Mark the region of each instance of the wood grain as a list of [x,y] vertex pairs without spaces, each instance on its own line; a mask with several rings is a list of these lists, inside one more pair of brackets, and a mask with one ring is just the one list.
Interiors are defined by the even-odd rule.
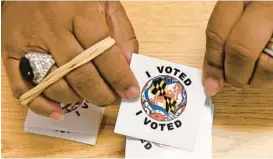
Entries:
[[[134,26],[140,45],[140,53],[148,56],[201,68],[204,55],[205,45],[205,30],[207,22],[214,6],[215,2],[125,2],[123,3]],[[216,106],[213,133],[213,154],[215,158],[222,157],[273,157],[273,100],[272,96],[273,92],[272,85],[265,88],[251,88],[241,91],[236,91],[231,87],[225,86],[224,90],[212,100]],[[70,141],[37,135],[24,133],[23,128],[24,121],[27,109],[21,105],[18,101],[13,98],[9,88],[8,80],[4,70],[2,69],[2,153],[2,157],[124,157],[124,146],[125,142],[124,137],[113,133],[114,126],[118,110],[118,102],[112,106],[107,108],[104,116],[96,147]]]

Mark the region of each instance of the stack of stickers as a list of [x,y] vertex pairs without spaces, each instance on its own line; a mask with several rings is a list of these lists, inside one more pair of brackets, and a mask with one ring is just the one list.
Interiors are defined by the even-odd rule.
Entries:
[[101,121],[103,116],[104,108],[98,107],[88,103],[84,101],[66,105],[61,105],[64,112],[64,121],[57,121],[50,118],[39,116],[35,114],[29,110],[27,114],[24,126],[25,132],[60,138],[79,142],[92,145],[96,144],[97,137],[101,123]]
[[115,128],[115,133],[126,135],[126,158],[135,158],[139,157],[144,158],[193,158],[212,159],[212,128],[214,107],[210,98],[206,97],[202,83],[202,73],[199,69],[164,61],[135,54],[132,59],[131,68],[135,75],[142,89],[140,97],[134,101],[129,101],[123,100],[121,104]]
[[[136,100],[130,101],[122,100],[115,128],[115,133],[121,134],[126,136],[126,158],[177,158],[189,159],[193,158],[212,159],[212,128],[214,107],[210,98],[206,97],[202,83],[202,73],[199,69],[160,60],[140,55],[134,53],[131,63],[131,68],[140,85],[141,91],[140,97]],[[29,111],[25,123],[25,131],[27,132],[61,138],[88,144],[95,145],[103,114],[104,109],[87,103],[84,101],[76,103],[61,106],[65,114],[62,122],[39,116]]]

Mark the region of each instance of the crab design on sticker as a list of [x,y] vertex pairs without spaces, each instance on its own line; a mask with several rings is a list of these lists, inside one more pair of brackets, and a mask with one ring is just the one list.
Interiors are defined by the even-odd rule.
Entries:
[[166,75],[159,75],[149,80],[143,88],[142,92],[141,101],[142,107],[143,109],[146,113],[148,115],[153,119],[157,121],[171,121],[175,119],[179,116],[181,115],[185,108],[187,103],[187,95],[186,90],[180,81],[178,80],[174,77]]

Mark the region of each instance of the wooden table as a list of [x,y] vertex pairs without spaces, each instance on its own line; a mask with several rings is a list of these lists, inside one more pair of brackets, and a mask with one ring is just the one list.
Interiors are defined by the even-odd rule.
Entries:
[[[175,62],[201,68],[205,47],[205,28],[215,2],[125,2],[123,3],[134,26],[140,45],[140,52],[141,54]],[[273,87],[265,89],[254,88],[241,91],[236,91],[227,85],[222,92],[213,99],[216,106],[213,133],[213,154],[215,158],[222,157],[273,157]],[[124,146],[125,142],[124,137],[113,133],[115,123],[118,109],[118,103],[107,108],[104,116],[96,147],[70,141],[37,135],[28,134],[23,132],[23,124],[27,109],[19,104],[19,102],[13,98],[9,89],[8,79],[3,69],[2,70],[2,157],[124,157]]]

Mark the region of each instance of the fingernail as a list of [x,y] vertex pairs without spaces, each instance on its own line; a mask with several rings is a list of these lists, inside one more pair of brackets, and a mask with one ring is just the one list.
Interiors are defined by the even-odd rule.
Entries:
[[125,58],[128,64],[132,63],[131,62],[132,54],[130,53],[125,53]]
[[51,113],[51,115],[49,117],[56,120],[60,120],[60,121],[64,119],[63,115],[56,112],[55,112]]
[[132,86],[128,88],[124,93],[125,97],[128,99],[134,99],[138,97],[140,92],[138,87]]
[[214,78],[210,77],[206,79],[205,82],[205,86],[206,94],[209,96],[215,96],[218,92],[220,87],[219,82],[219,81]]

